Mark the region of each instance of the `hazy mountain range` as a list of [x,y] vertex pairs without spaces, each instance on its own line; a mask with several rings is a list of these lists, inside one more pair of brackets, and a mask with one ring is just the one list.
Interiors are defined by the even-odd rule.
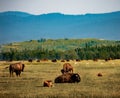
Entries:
[[39,15],[33,15],[28,13],[20,12],[15,12],[9,11],[11,12],[4,12],[0,13],[0,44],[4,43],[8,43],[12,42],[30,40],[35,39],[48,38],[53,39],[72,38],[95,38],[113,40],[120,40],[120,11],[116,12],[107,13],[101,14],[94,14],[76,15],[66,15],[58,13],[51,13]]

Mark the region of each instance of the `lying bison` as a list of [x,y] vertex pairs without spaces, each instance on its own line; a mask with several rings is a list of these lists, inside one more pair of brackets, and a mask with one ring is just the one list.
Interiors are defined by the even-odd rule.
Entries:
[[71,64],[70,63],[66,63],[63,65],[63,69],[61,69],[61,71],[63,74],[66,73],[70,72],[73,73],[73,68]]
[[46,80],[45,82],[44,80],[43,86],[46,87],[53,87],[53,85],[52,80]]
[[16,76],[20,76],[22,70],[23,73],[25,65],[20,62],[19,63],[11,64],[10,64],[9,68],[10,76],[13,76],[13,72],[17,73],[16,74]]
[[80,74],[74,73],[66,73],[64,74],[63,74],[59,76],[56,78],[55,78],[54,82],[57,83],[73,83],[77,82],[77,83],[81,81],[81,79],[79,75]]
[[102,77],[103,76],[102,73],[98,73],[97,75],[98,77]]

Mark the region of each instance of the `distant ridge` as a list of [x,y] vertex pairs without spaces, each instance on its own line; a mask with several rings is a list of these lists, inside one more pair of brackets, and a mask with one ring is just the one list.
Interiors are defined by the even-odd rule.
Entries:
[[59,13],[51,13],[39,15],[33,15],[28,13],[15,11],[9,11],[7,12],[1,12],[0,15],[0,44],[1,44],[20,41],[31,40],[33,39],[38,40],[42,38],[58,39],[63,38],[96,38],[101,39],[116,40],[120,40],[120,28],[119,30],[120,22],[120,11],[108,13],[98,14],[94,14],[76,15],[67,15]]
[[33,15],[25,12],[13,11],[8,11],[6,12],[0,12],[1,17],[3,14],[3,16],[8,15],[9,15],[22,16],[24,16],[22,17]]

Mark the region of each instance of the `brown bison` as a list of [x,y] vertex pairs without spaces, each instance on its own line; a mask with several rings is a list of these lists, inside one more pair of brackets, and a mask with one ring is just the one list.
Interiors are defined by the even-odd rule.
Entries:
[[70,63],[67,63],[63,64],[63,69],[61,69],[61,71],[64,75],[64,73],[72,72],[73,74],[73,68],[71,64]]
[[46,87],[53,87],[53,84],[51,80],[46,80],[45,82],[44,80],[43,86]]
[[57,62],[57,59],[52,59],[54,60],[50,60],[53,62]]
[[102,77],[103,76],[102,73],[98,73],[97,75],[98,77]]
[[30,59],[27,61],[32,63],[33,61],[34,60]]
[[40,62],[39,58],[37,61],[38,62]]
[[80,74],[74,73],[66,73],[64,74],[63,74],[59,76],[56,78],[55,78],[54,82],[57,83],[73,83],[77,82],[77,83],[81,81],[81,79],[79,75]]
[[80,60],[81,59],[76,59],[76,62],[79,62]]
[[23,73],[25,65],[20,62],[19,63],[11,64],[10,64],[9,68],[10,76],[13,76],[13,72],[17,73],[16,74],[16,76],[20,76],[22,70]]
[[65,62],[65,60],[61,60],[61,62]]
[[92,60],[97,62],[98,60],[99,59],[95,58]]

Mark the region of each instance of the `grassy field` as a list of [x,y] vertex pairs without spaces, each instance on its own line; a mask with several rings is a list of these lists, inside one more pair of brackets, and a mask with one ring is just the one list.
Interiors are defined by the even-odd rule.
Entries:
[[[51,80],[54,82],[54,79],[59,75],[61,75],[60,69],[61,71],[63,64],[66,62],[62,62],[58,61],[53,63],[54,62],[48,61],[43,61],[39,62],[33,61],[35,62],[30,63],[26,61],[21,61],[26,65],[24,71],[21,75],[21,77],[16,77],[14,73],[14,77],[9,77],[9,70],[4,68],[8,66],[9,66],[10,63],[15,63],[13,62],[0,62],[0,98],[120,98],[120,60],[111,60],[107,62],[106,62],[103,60],[99,60],[96,62],[91,60],[85,61],[87,60],[84,60],[79,62],[73,61],[68,62],[74,67],[74,73],[79,73],[81,78],[81,82],[79,83],[74,83],[56,84],[54,83],[54,87],[49,87],[51,88],[45,87],[43,87],[43,82],[46,80]],[[98,77],[97,75],[99,72],[102,73],[103,76],[102,77]]]

